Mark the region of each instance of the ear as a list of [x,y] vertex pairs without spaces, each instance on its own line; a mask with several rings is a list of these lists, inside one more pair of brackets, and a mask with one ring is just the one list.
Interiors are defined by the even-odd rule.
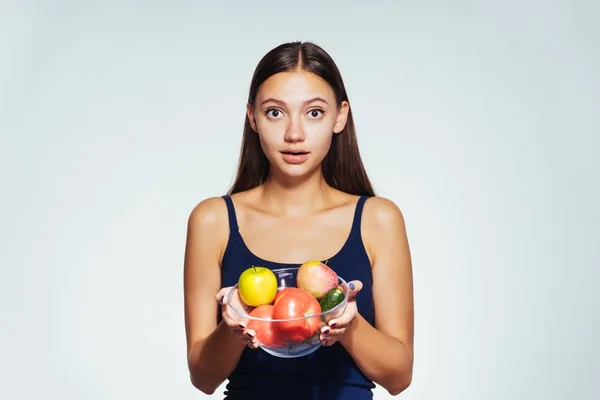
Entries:
[[253,106],[249,103],[248,102],[246,109],[247,116],[249,120],[250,124],[251,127],[254,132],[258,132],[255,118],[254,114],[254,110]]
[[349,104],[347,101],[343,101],[338,108],[338,114],[337,112],[336,122],[333,130],[335,134],[339,133],[345,128],[350,108]]

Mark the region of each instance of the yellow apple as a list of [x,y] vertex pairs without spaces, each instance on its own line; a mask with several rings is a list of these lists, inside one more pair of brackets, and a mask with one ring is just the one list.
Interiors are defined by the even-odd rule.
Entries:
[[238,288],[240,296],[243,302],[249,306],[256,307],[263,305],[270,304],[273,300],[277,292],[278,283],[275,275],[269,268],[257,266],[252,266],[244,271],[239,277]]

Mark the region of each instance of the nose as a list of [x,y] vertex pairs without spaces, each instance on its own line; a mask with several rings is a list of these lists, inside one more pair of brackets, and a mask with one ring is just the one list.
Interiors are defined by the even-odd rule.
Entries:
[[300,120],[296,118],[291,118],[288,126],[285,133],[285,141],[289,143],[300,142],[304,141],[305,135],[303,127]]

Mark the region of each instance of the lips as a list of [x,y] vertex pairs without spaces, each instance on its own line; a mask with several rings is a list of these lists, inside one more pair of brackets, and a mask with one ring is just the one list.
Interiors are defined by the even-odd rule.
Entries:
[[280,152],[283,154],[294,155],[304,155],[309,153],[308,151],[298,150],[289,150],[288,151],[284,151]]
[[293,164],[301,164],[307,160],[309,155],[309,152],[303,150],[293,149],[291,150],[287,150],[281,152],[283,159],[286,163]]

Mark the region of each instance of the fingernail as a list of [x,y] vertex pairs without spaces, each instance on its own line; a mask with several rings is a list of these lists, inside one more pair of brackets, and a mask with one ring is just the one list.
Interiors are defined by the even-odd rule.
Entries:
[[246,327],[242,324],[237,325],[239,326],[239,328],[243,329]]
[[349,289],[351,290],[355,290],[356,287],[354,283],[350,283],[349,285]]
[[222,304],[223,304],[224,300],[224,295],[222,296],[221,297],[219,302]]
[[329,327],[328,329],[327,327],[323,329],[323,333],[326,334],[328,334],[330,332]]
[[330,326],[333,328],[337,327],[336,326],[335,322],[334,324],[333,322]]
[[253,335],[249,333],[247,333],[247,336],[252,339],[253,337],[254,339],[254,335]]

